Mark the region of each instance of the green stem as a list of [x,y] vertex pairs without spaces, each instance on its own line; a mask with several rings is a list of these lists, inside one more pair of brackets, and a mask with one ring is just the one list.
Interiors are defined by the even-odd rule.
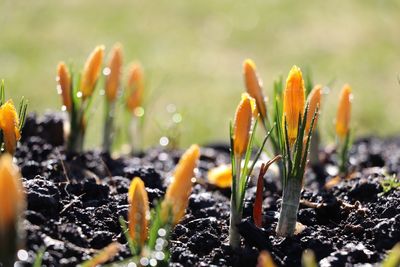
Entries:
[[106,100],[105,111],[105,119],[103,137],[103,151],[105,152],[109,152],[111,151],[113,136],[114,138],[114,124],[115,106],[115,102],[110,103]]
[[297,214],[299,206],[300,199],[300,195],[302,186],[301,180],[292,178],[289,177],[286,187],[284,188],[282,202],[279,219],[276,231],[279,236],[290,236],[294,234],[297,220]]
[[235,185],[235,190],[232,190],[231,199],[230,215],[229,236],[229,243],[232,248],[235,249],[239,248],[240,244],[240,236],[239,231],[237,225],[241,222],[242,216],[242,210],[239,209],[240,205],[240,200],[242,197],[243,191],[242,193],[240,189],[241,179],[241,161],[242,157],[238,155],[235,155],[235,161],[236,173],[234,178],[236,183],[232,183]]

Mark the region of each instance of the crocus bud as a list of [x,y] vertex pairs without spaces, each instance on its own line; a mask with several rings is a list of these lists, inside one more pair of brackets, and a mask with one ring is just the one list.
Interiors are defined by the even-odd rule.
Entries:
[[108,66],[110,72],[107,77],[106,80],[106,88],[105,86],[106,96],[109,103],[114,102],[117,96],[119,87],[120,85],[120,80],[122,65],[122,48],[120,44],[115,44],[110,54],[110,60]]
[[132,64],[129,71],[128,84],[127,88],[128,90],[127,107],[133,114],[134,110],[142,105],[144,90],[144,78],[142,66],[138,63],[133,63],[135,64]]
[[5,145],[5,150],[12,155],[14,154],[17,145],[17,141],[21,138],[20,134],[19,125],[19,120],[17,112],[13,103],[10,99],[0,107],[0,127],[3,133],[3,137]]
[[143,181],[139,177],[135,177],[132,181],[129,189],[128,196],[128,201],[130,205],[128,217],[129,217],[129,232],[130,236],[134,241],[138,242],[140,246],[143,246],[148,236],[148,222],[149,206],[148,197]]
[[172,182],[167,189],[166,194],[161,206],[162,210],[161,216],[164,222],[166,222],[170,216],[173,224],[177,224],[185,214],[185,211],[188,205],[189,197],[191,193],[192,189],[192,179],[194,175],[194,170],[197,165],[197,162],[200,156],[200,150],[199,146],[194,144],[184,153],[179,161],[174,174]]
[[283,117],[282,121],[283,125],[283,131],[285,128],[285,121],[287,126],[287,131],[290,145],[293,145],[297,137],[298,132],[298,128],[299,116],[301,119],[304,113],[305,101],[305,88],[301,70],[297,66],[293,66],[289,73],[286,83],[283,98]]
[[12,158],[9,154],[5,154],[0,157],[0,236],[6,233],[10,227],[14,227],[17,221],[19,216],[23,210],[25,206],[25,197],[21,180],[19,172],[17,168],[12,162]]
[[82,98],[85,99],[93,94],[97,80],[98,80],[101,70],[102,62],[103,60],[105,47],[103,45],[97,46],[94,50],[89,56],[85,64],[83,72],[81,77],[80,90],[82,93]]
[[316,115],[312,130],[314,130],[317,124],[319,114],[321,99],[322,86],[318,84],[313,89],[310,93],[307,100],[308,106],[307,120],[306,122],[305,135],[307,135],[310,129],[312,121],[314,115],[318,108],[318,111]]
[[262,91],[262,82],[257,73],[255,63],[250,59],[248,59],[244,61],[243,66],[244,80],[245,80],[246,89],[250,96],[254,98],[255,99],[258,111],[260,114],[261,118],[265,119],[267,115],[266,103],[266,99]]
[[58,64],[57,71],[57,75],[58,91],[62,98],[62,102],[66,109],[69,111],[71,110],[71,79],[70,74],[66,65],[63,61]]
[[266,250],[262,250],[264,251],[261,251],[258,257],[257,266],[258,267],[276,267],[275,263],[274,263],[272,258],[270,254]]
[[19,218],[25,208],[25,196],[18,168],[12,163],[12,156],[8,154],[5,154],[0,157],[0,262],[5,266],[12,266],[14,265],[17,248],[21,239],[18,234],[18,224]]
[[234,154],[237,156],[242,156],[246,152],[251,132],[251,127],[253,119],[254,112],[256,108],[255,101],[249,94],[243,92],[242,98],[236,110],[234,122],[233,136],[234,146]]
[[349,131],[350,120],[351,114],[351,107],[352,97],[351,88],[347,83],[342,89],[341,94],[340,92],[339,104],[337,112],[336,123],[336,133],[339,138],[339,139],[344,140]]

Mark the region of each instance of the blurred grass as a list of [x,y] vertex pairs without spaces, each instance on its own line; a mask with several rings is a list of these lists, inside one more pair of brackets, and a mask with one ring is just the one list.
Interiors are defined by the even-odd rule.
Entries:
[[[331,92],[325,98],[321,122],[322,132],[331,133],[338,93],[343,83],[349,82],[353,88],[355,97],[353,121],[358,135],[369,133],[383,135],[399,134],[400,128],[399,112],[400,92],[397,76],[400,72],[400,15],[400,3],[396,1],[375,1],[369,0],[347,1],[276,1],[230,1],[226,0],[210,1],[126,1],[122,0],[106,1],[46,1],[42,0],[26,1],[0,0],[0,77],[6,78],[7,95],[17,99],[24,95],[30,100],[29,111],[59,110],[60,101],[55,89],[55,71],[58,60],[66,60],[80,67],[94,46],[103,42],[109,49],[116,40],[123,44],[126,63],[139,59],[145,67],[149,85],[153,91],[154,102],[150,98],[145,143],[154,144],[162,134],[156,125],[167,120],[165,108],[171,102],[184,114],[182,124],[182,145],[228,139],[228,122],[232,118],[243,88],[241,66],[243,59],[249,57],[255,60],[267,92],[271,94],[272,82],[279,74],[286,75],[293,64],[312,69],[314,81],[324,84],[334,80]],[[92,147],[100,144],[102,110],[96,107],[94,120],[90,121],[88,142]]]

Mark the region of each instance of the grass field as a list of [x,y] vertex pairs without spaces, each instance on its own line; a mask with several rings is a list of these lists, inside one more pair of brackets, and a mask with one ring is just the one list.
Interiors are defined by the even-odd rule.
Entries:
[[[230,1],[226,0],[188,1],[127,1],[123,0],[105,1],[86,0],[50,1],[39,0],[29,1],[0,0],[0,76],[6,80],[7,94],[17,99],[23,95],[30,100],[29,111],[59,110],[60,100],[55,91],[55,70],[59,59],[74,63],[80,67],[95,44],[105,44],[108,49],[117,41],[123,44],[126,63],[133,60],[140,60],[146,69],[148,89],[152,91],[149,101],[146,140],[147,144],[154,144],[163,133],[156,124],[166,124],[165,107],[173,102],[183,114],[182,129],[182,146],[194,142],[203,143],[214,140],[226,140],[228,135],[228,124],[243,90],[241,67],[242,61],[249,57],[255,60],[264,82],[266,92],[270,93],[273,80],[280,74],[286,75],[293,64],[312,70],[315,82],[326,84],[333,81],[329,95],[325,96],[321,126],[324,132],[331,133],[338,93],[343,83],[349,82],[355,91],[353,125],[359,135],[368,133],[384,135],[398,134],[400,130],[400,121],[397,117],[400,111],[400,86],[398,80],[400,69],[400,1],[377,1],[369,0],[347,1],[276,1]],[[96,107],[94,120],[90,122],[88,141],[90,146],[99,145],[100,139],[102,110]]]

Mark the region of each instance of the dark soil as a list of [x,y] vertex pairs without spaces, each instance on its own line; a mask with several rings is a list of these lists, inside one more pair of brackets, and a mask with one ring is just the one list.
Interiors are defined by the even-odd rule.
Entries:
[[[171,266],[255,266],[259,250],[268,249],[278,266],[300,266],[301,253],[306,249],[313,249],[320,266],[350,266],[381,262],[387,250],[392,248],[400,239],[400,191],[393,190],[383,196],[379,194],[382,190],[380,183],[385,175],[400,173],[400,139],[380,140],[372,137],[357,140],[351,152],[352,179],[345,180],[330,190],[324,190],[322,186],[328,178],[335,161],[334,154],[323,152],[324,164],[308,169],[306,177],[306,185],[302,193],[303,200],[321,205],[313,207],[306,203],[301,205],[297,220],[306,226],[305,230],[294,237],[282,238],[276,236],[275,231],[281,196],[280,183],[271,173],[265,177],[264,187],[263,229],[256,228],[251,221],[252,207],[256,189],[252,183],[248,189],[244,211],[244,219],[240,227],[243,238],[242,250],[233,252],[227,244],[229,213],[229,190],[219,190],[205,182],[207,170],[221,163],[229,161],[228,147],[222,144],[203,147],[195,184],[186,215],[173,231],[171,245]],[[63,146],[62,119],[57,115],[47,115],[40,119],[30,114],[24,128],[22,141],[16,153],[16,160],[21,170],[28,203],[23,227],[26,231],[26,240],[30,264],[40,247],[46,247],[43,264],[47,266],[74,266],[91,257],[96,251],[116,240],[125,245],[115,260],[126,258],[130,255],[118,221],[119,216],[127,217],[127,191],[133,177],[140,176],[144,181],[151,203],[163,196],[171,173],[181,155],[181,151],[165,151],[159,148],[149,149],[139,157],[122,157],[115,159],[98,151],[90,151],[82,155],[66,155]]]

